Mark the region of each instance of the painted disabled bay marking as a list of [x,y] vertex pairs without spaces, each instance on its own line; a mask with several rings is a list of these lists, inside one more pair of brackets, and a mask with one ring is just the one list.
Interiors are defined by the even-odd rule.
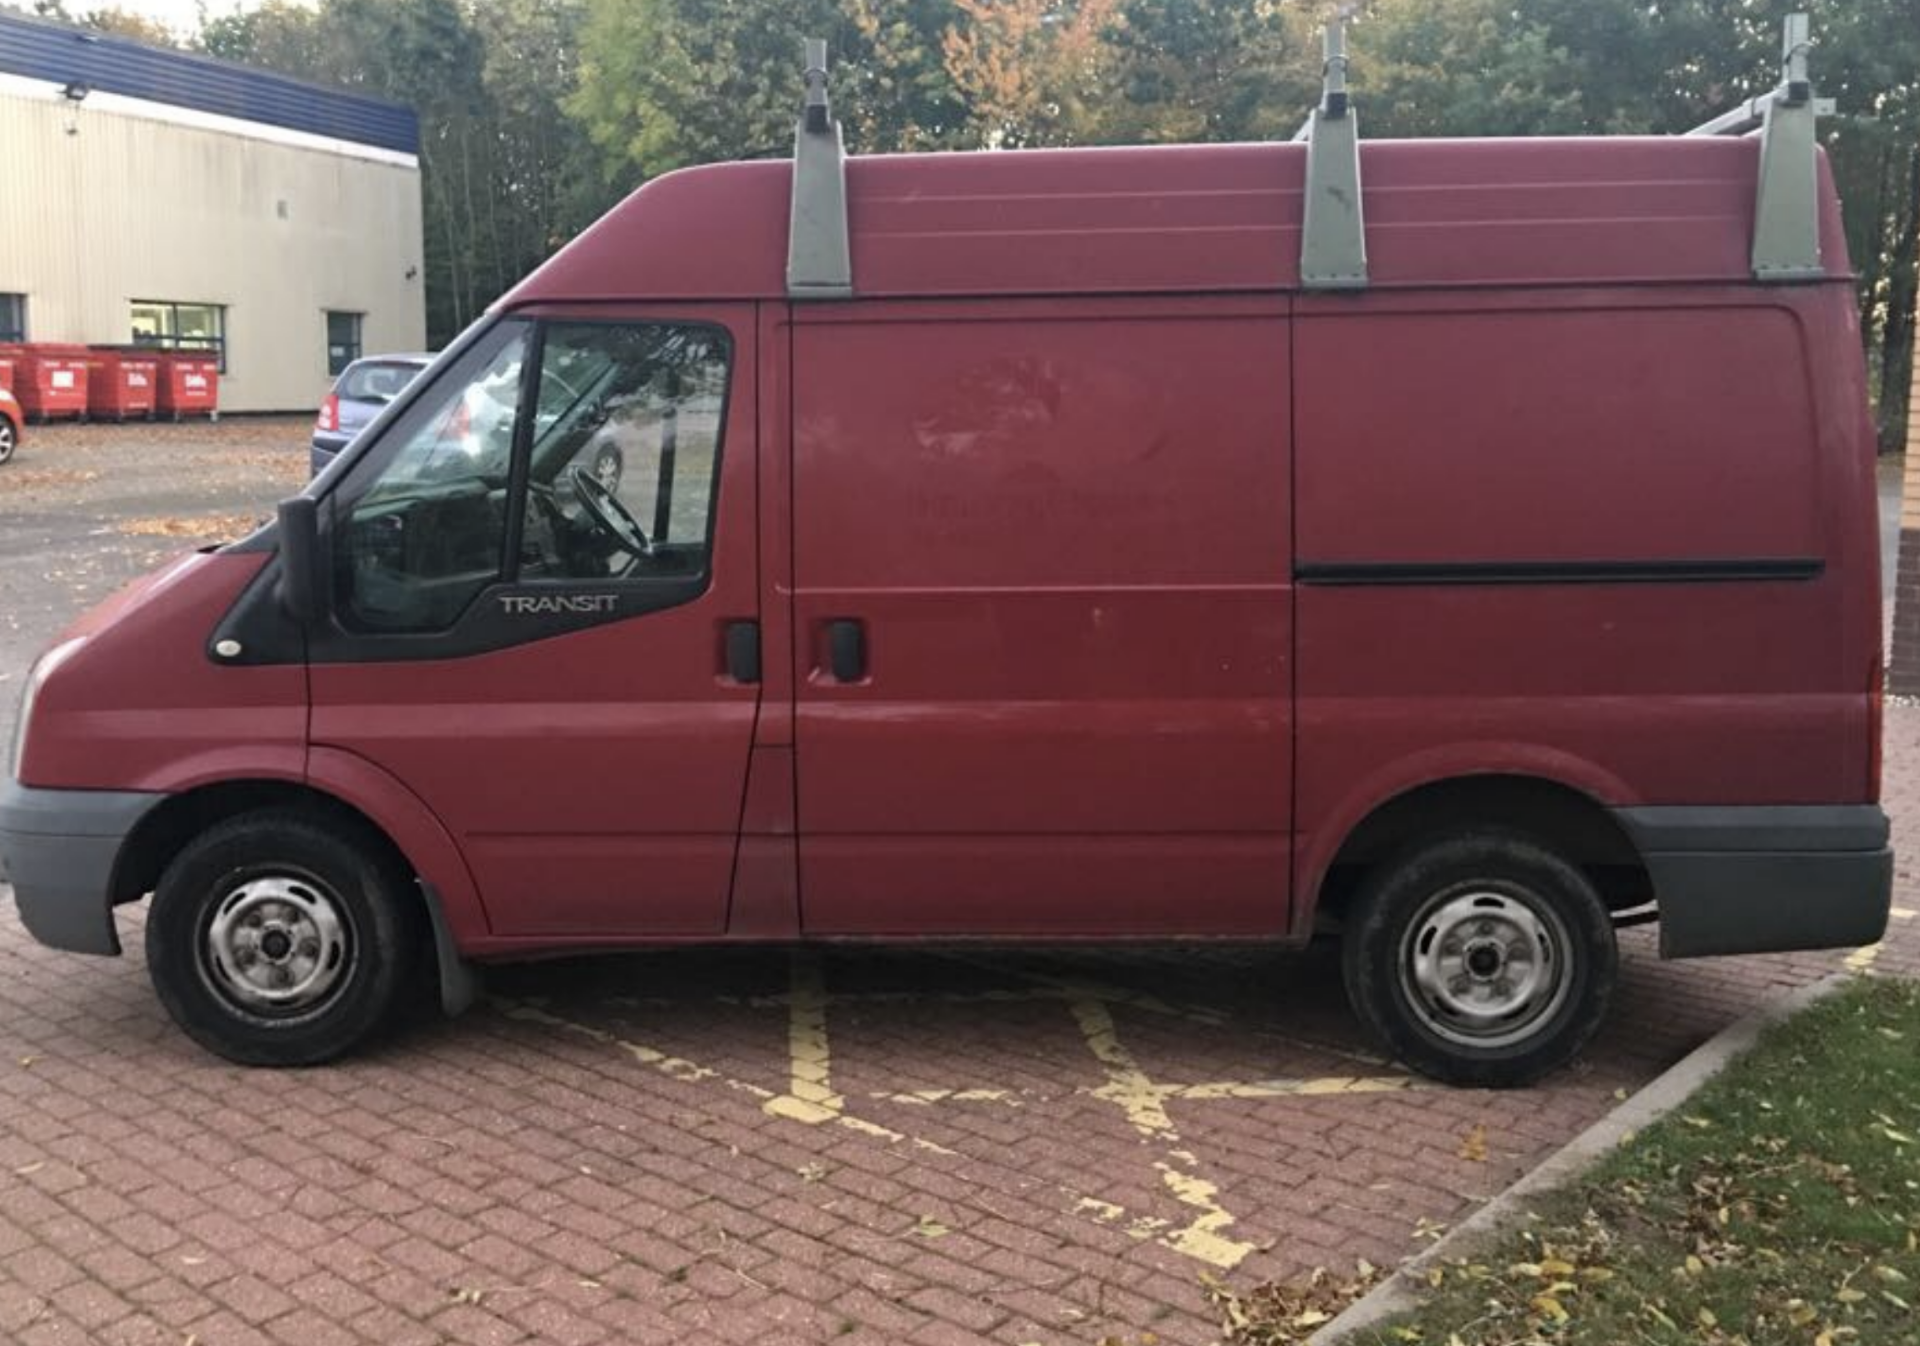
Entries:
[[[1065,1006],[1106,1082],[1073,1090],[1113,1105],[1142,1142],[1157,1151],[1151,1165],[1184,1221],[1132,1211],[1100,1196],[1055,1185],[1073,1214],[1220,1269],[1233,1269],[1261,1246],[1230,1233],[1239,1225],[1199,1156],[1182,1137],[1168,1109],[1168,1103],[1383,1093],[1420,1087],[1410,1075],[1348,1075],[1171,1084],[1153,1080],[1122,1040],[1113,1016],[1113,1004],[1223,1027],[1229,1019],[1215,1010],[1176,1006],[1152,996],[1095,982],[1047,978],[1030,990],[916,996],[912,993],[853,994],[839,999],[963,1003],[1054,1001]],[[722,1000],[787,1011],[787,1072],[783,1091],[736,1078],[686,1058],[556,1014],[541,1003],[495,998],[494,1005],[506,1017],[560,1031],[613,1049],[651,1070],[686,1083],[715,1083],[756,1100],[767,1115],[803,1125],[839,1127],[887,1144],[899,1144],[948,1157],[973,1159],[940,1143],[871,1121],[850,1110],[846,1097],[834,1088],[829,1012],[833,1002],[818,955],[799,950],[789,958],[789,989],[784,995]],[[1050,1097],[1027,1091],[984,1086],[871,1092],[871,1099],[928,1110],[950,1104],[1018,1106]],[[609,1003],[638,1008],[631,998],[612,998]]]

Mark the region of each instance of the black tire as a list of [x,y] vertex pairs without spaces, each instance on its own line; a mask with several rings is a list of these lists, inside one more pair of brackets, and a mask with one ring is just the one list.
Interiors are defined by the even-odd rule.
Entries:
[[420,923],[410,878],[372,839],[324,815],[293,810],[264,810],[222,822],[189,843],[167,868],[155,891],[144,940],[155,993],[178,1025],[200,1045],[236,1064],[303,1067],[338,1058],[388,1023],[417,964]]
[[1570,1062],[1592,1037],[1606,1015],[1617,978],[1618,953],[1610,912],[1582,871],[1537,841],[1508,832],[1480,831],[1423,844],[1374,869],[1356,896],[1343,937],[1343,972],[1349,999],[1362,1022],[1404,1062],[1429,1077],[1456,1084],[1501,1088],[1526,1085]]
[[5,464],[13,457],[19,443],[19,429],[10,418],[0,414],[0,464]]

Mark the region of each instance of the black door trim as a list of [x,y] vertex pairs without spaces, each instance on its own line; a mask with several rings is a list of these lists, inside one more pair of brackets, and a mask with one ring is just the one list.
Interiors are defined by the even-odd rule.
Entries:
[[1347,586],[1526,585],[1767,582],[1813,580],[1824,572],[1824,562],[1817,557],[1644,560],[1396,562],[1298,562],[1293,569],[1296,583],[1306,585]]

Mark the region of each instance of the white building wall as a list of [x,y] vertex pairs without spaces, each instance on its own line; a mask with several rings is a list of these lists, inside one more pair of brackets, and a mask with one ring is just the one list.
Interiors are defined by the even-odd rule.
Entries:
[[29,340],[120,344],[131,338],[129,304],[136,299],[225,306],[228,370],[221,385],[221,407],[234,411],[311,410],[327,390],[326,312],[362,312],[365,353],[424,350],[425,326],[420,176],[413,157],[98,93],[74,105],[54,86],[0,75],[0,293],[25,293]]

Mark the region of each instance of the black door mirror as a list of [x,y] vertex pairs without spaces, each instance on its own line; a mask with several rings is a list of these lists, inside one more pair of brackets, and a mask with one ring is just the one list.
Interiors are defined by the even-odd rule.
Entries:
[[304,627],[311,627],[323,619],[326,593],[318,524],[318,501],[308,496],[297,496],[280,502],[277,511],[281,564],[280,593],[283,604],[291,616]]

